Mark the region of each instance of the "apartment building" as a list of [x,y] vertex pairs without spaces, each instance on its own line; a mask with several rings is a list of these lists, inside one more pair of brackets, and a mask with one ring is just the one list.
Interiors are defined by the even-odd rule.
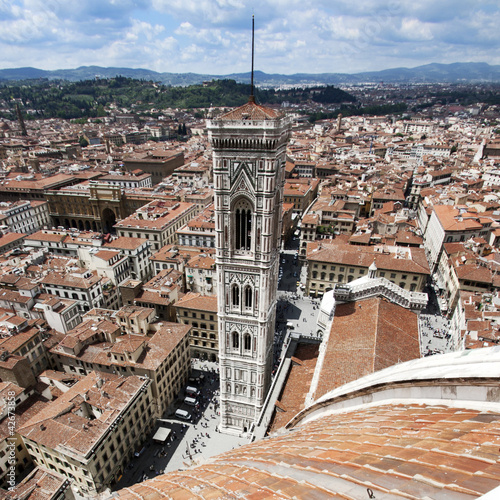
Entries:
[[47,294],[42,294],[36,298],[36,302],[33,307],[32,314],[37,311],[41,312],[39,316],[45,320],[49,326],[58,332],[65,333],[74,328],[82,321],[78,300],[65,299]]
[[184,269],[187,262],[192,258],[201,253],[213,255],[215,253],[215,249],[200,247],[182,247],[179,245],[167,245],[158,252],[153,255],[150,260],[151,260],[154,275],[158,274],[161,270],[174,269],[184,274]]
[[120,327],[123,334],[145,335],[151,333],[150,325],[155,321],[156,313],[154,308],[149,308],[132,305],[126,305],[116,312],[114,316]]
[[46,293],[62,298],[70,298],[78,301],[81,314],[91,309],[104,306],[104,302],[102,284],[102,278],[98,276],[96,272],[92,272],[85,269],[73,269],[68,272],[50,272],[39,281]]
[[49,361],[45,347],[43,343],[43,327],[38,320],[28,320],[18,316],[10,311],[0,310],[0,348],[11,354],[22,356],[26,358],[33,373],[36,376],[48,367]]
[[184,274],[172,268],[161,271],[149,281],[144,284],[136,280],[129,280],[119,286],[124,305],[131,304],[143,307],[154,307],[156,315],[161,320],[174,321],[175,317],[175,311],[173,306],[178,299],[184,289]]
[[177,312],[177,322],[191,326],[190,339],[190,343],[191,357],[212,361],[218,361],[218,353],[219,349],[218,342],[217,295],[208,296],[193,292],[188,292],[175,305]]
[[215,248],[215,231],[214,208],[213,203],[210,206],[205,208],[202,212],[198,214],[189,221],[183,226],[177,230],[178,246],[208,247],[211,248]]
[[[0,488],[12,491],[15,486],[19,484],[28,469],[33,466],[33,461],[21,437],[17,431],[20,426],[44,407],[48,401],[34,394],[34,385],[27,389],[19,386],[9,381],[0,382],[0,399],[2,403],[0,411]],[[11,467],[14,467],[14,474],[11,474]]]
[[478,237],[483,238],[488,242],[492,229],[493,219],[473,213],[469,213],[465,207],[460,208],[450,205],[434,205],[424,234],[424,246],[431,270],[434,271],[440,259],[444,243],[463,242],[471,238]]
[[154,424],[152,402],[151,381],[146,378],[135,376],[124,377],[108,373],[99,373],[93,371],[19,427],[19,432],[29,453],[37,465],[42,466],[72,480],[72,487],[85,499],[102,492],[114,484],[123,473],[134,453],[144,441],[148,432]]
[[49,218],[48,203],[45,201],[37,201],[20,200],[18,201],[0,203],[0,225],[5,227],[7,231],[15,233],[23,233],[30,234],[50,224]]
[[300,225],[300,252],[299,254],[301,258],[306,258],[307,246],[308,242],[312,242],[316,240],[316,232],[320,219],[320,215],[316,213],[312,213],[308,212],[302,218]]
[[293,212],[296,214],[302,215],[307,208],[317,196],[320,180],[319,179],[309,178],[305,178],[303,179],[287,179],[285,182],[283,196],[283,203],[289,203],[293,204]]
[[89,261],[87,266],[91,271],[95,270],[99,276],[105,276],[116,286],[129,278],[131,273],[130,268],[130,260],[128,255],[119,250],[109,250],[100,250],[90,255],[94,256]]
[[403,289],[410,291],[422,292],[430,273],[424,251],[420,248],[402,247],[365,246],[338,243],[334,240],[324,240],[308,243],[306,257],[308,266],[306,288],[306,293],[315,296],[320,296],[326,291],[331,289],[337,284],[348,283],[358,278],[368,275],[369,266],[375,263],[377,269],[375,277],[383,277],[394,283]]
[[382,208],[386,202],[391,202],[404,204],[405,200],[405,196],[403,190],[398,188],[385,188],[374,191],[371,196],[371,201],[370,216],[373,216],[374,212]]
[[50,350],[55,365],[59,371],[84,375],[93,370],[119,374],[126,377],[131,375],[146,376],[152,381],[152,394],[154,405],[154,416],[162,416],[187,380],[190,369],[189,340],[190,326],[164,322],[150,338],[143,333],[122,335],[121,324],[127,324],[118,318],[118,324],[107,320],[93,319],[85,321],[71,332],[56,346]]
[[148,240],[153,251],[157,251],[165,245],[173,243],[177,243],[177,238],[176,231],[187,223],[198,212],[198,208],[195,204],[189,203],[158,200],[154,200],[139,209],[132,215],[120,221],[114,226],[117,232],[118,236],[144,238]]
[[0,232],[0,254],[5,254],[11,250],[19,248],[23,246],[26,236],[24,233],[18,233],[8,232],[4,234]]
[[215,257],[212,255],[202,253],[189,260],[185,267],[186,279],[186,290],[193,292],[197,292],[203,295],[211,295],[215,293],[214,284],[216,277]]
[[153,185],[160,183],[166,177],[172,174],[176,168],[180,167],[185,164],[183,152],[171,151],[158,148],[153,151],[145,153],[139,152],[135,152],[124,157],[123,162],[125,170],[129,172],[139,169],[146,173],[151,174]]
[[436,280],[442,292],[443,297],[446,301],[446,308],[452,314],[458,302],[462,292],[483,293],[494,293],[500,289],[500,278],[497,273],[497,266],[495,262],[490,263],[481,258],[463,243],[445,243],[435,272]]
[[20,482],[16,482],[16,484],[10,491],[13,498],[25,498],[26,493],[38,492],[43,490],[43,500],[75,500],[75,497],[70,487],[71,481],[67,478],[41,467],[36,467]]
[[[129,261],[130,273],[131,278],[145,281],[150,278],[152,273],[150,260],[151,254],[151,247],[149,241],[144,238],[127,237],[123,236],[111,240],[103,245],[104,250],[113,250],[118,251],[122,254],[127,257]],[[123,275],[126,274],[126,270],[123,270]]]
[[113,185],[119,186],[124,189],[135,189],[152,187],[152,178],[151,174],[144,173],[142,170],[138,169],[129,173],[119,172],[110,172],[109,174],[99,177],[99,182],[107,183]]

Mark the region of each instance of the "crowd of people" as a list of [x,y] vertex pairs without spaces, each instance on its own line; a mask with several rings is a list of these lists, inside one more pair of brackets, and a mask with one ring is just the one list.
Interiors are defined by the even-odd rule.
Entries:
[[449,352],[453,349],[453,340],[449,332],[450,320],[438,314],[430,315],[422,315],[420,317],[420,324],[422,351],[422,355],[425,356]]

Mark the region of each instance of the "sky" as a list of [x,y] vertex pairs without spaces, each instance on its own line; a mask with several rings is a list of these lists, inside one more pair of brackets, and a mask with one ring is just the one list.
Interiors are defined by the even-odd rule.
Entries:
[[249,71],[251,66],[251,22],[255,15],[255,69],[270,73],[290,74],[299,73],[353,73],[401,67],[415,67],[427,63],[478,62],[500,65],[500,2],[496,0],[256,0],[63,0],[0,0],[0,68],[34,67],[47,70],[66,69],[92,65],[107,67],[143,68],[161,72],[223,75]]

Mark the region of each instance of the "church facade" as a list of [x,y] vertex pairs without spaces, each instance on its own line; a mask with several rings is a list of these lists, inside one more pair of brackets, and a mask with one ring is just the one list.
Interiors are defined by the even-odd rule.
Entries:
[[271,381],[277,288],[282,228],[282,210],[286,146],[291,133],[291,124],[288,118],[272,109],[257,105],[252,95],[248,103],[214,119],[209,120],[207,124],[213,155],[215,202],[217,293],[218,300],[221,432],[232,433],[250,432],[263,407]]

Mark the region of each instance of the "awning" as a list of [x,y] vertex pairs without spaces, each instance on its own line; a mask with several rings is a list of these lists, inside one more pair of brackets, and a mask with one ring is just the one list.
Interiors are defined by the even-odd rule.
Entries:
[[164,427],[160,427],[156,432],[154,436],[153,437],[153,441],[163,443],[167,440],[171,433],[171,429],[166,428]]

